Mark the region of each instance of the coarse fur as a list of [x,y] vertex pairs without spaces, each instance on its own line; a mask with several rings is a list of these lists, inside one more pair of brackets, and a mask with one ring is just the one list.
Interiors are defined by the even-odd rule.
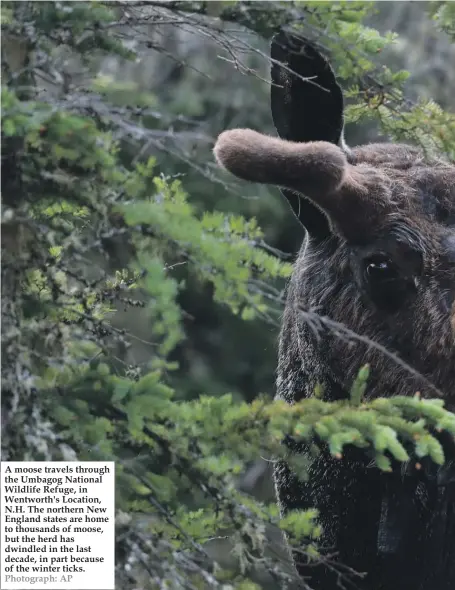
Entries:
[[[343,141],[343,98],[329,64],[312,45],[282,32],[272,42],[272,56],[284,66],[273,65],[272,111],[280,138],[272,138],[250,130],[229,130],[220,135],[214,151],[219,163],[241,179],[279,186],[307,231],[288,289],[280,337],[276,395],[291,404],[314,393],[315,386],[321,383],[326,400],[346,398],[361,365],[369,362],[371,369],[367,392],[368,397],[421,394],[428,397],[443,396],[449,409],[455,410],[455,165],[444,160],[428,158],[421,149],[399,144],[372,144],[348,150]],[[312,460],[307,483],[301,481],[282,461],[275,466],[275,481],[281,511],[317,507],[324,534],[319,543],[323,554],[335,555],[322,566],[308,566],[298,551],[293,554],[297,569],[313,590],[333,590],[340,581],[348,588],[367,590],[447,590],[455,588],[455,481],[411,470],[385,474],[368,464],[358,451],[350,450],[341,462],[324,453]],[[363,578],[337,573],[337,563],[367,574]],[[321,86],[315,88],[303,79],[309,75]],[[289,450],[303,452],[288,439]],[[324,320],[318,324],[316,313]],[[343,325],[350,331],[343,335]]]

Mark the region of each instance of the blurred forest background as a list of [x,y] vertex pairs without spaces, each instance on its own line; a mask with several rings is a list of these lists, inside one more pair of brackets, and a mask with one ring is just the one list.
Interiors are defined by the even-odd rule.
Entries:
[[[454,157],[455,57],[453,3],[436,2],[153,2],[2,2],[2,440],[2,459],[98,459],[112,457],[123,462],[119,487],[118,588],[278,587],[271,573],[250,574],[246,552],[229,553],[230,541],[221,535],[203,550],[235,574],[229,583],[181,555],[182,538],[227,525],[208,517],[193,531],[189,517],[167,546],[168,556],[144,566],[144,555],[152,554],[147,526],[167,537],[158,506],[175,501],[199,514],[200,499],[178,482],[182,472],[168,475],[169,460],[146,426],[157,425],[155,435],[166,438],[170,419],[178,440],[175,414],[154,405],[157,398],[190,403],[205,395],[222,400],[228,392],[233,397],[216,407],[221,414],[259,399],[272,401],[283,290],[294,258],[303,240],[303,231],[276,189],[235,182],[216,168],[211,150],[218,134],[228,128],[247,127],[274,134],[269,103],[270,37],[281,25],[291,25],[323,47],[331,57],[352,105],[346,130],[348,145],[385,139],[387,132],[415,141],[431,141]],[[260,458],[261,440],[221,474],[235,482],[236,489],[268,505],[275,503],[269,463]],[[408,112],[408,126],[371,105],[382,95],[397,100],[398,110]],[[204,467],[216,474],[219,457],[214,446]],[[188,404],[188,422],[204,410]],[[133,514],[141,515],[134,523],[137,537],[131,540]],[[50,312],[49,304],[61,303],[60,312]],[[200,431],[181,431],[197,440]],[[149,475],[147,481],[138,479],[138,469]],[[236,578],[240,559],[244,577]],[[184,519],[171,505],[169,514]],[[181,450],[191,464],[190,450]],[[120,424],[127,415],[129,429]],[[262,233],[248,221],[254,218]],[[277,531],[271,537],[280,544]],[[127,470],[134,464],[134,477]]]

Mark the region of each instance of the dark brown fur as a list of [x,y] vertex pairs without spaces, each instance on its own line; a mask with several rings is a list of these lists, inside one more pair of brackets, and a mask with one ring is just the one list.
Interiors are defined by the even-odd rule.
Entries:
[[[371,376],[367,393],[369,397],[420,393],[433,397],[437,394],[431,382],[453,410],[455,398],[455,347],[454,314],[455,282],[455,167],[442,161],[426,161],[423,154],[414,148],[385,144],[365,146],[352,150],[340,184],[336,175],[335,190],[317,192],[319,174],[322,186],[327,187],[326,144],[300,146],[293,152],[289,144],[284,145],[280,158],[290,162],[276,161],[280,140],[254,135],[254,142],[244,140],[249,131],[235,130],[222,135],[216,153],[222,164],[242,178],[276,184],[296,190],[300,186],[311,186],[312,201],[326,209],[334,229],[333,235],[321,243],[306,240],[296,261],[294,273],[289,285],[281,333],[277,384],[278,395],[290,403],[311,395],[317,382],[324,384],[327,400],[346,396],[360,366],[366,362],[371,364]],[[413,589],[440,590],[452,587],[454,573],[446,573],[442,580],[422,571],[425,555],[429,550],[431,510],[437,499],[434,491],[420,482],[414,484],[409,494],[414,505],[409,530],[403,532],[394,555],[378,554],[378,524],[381,519],[381,496],[391,480],[357,460],[340,463],[325,456],[311,464],[311,484],[302,484],[283,463],[277,466],[276,477],[281,505],[286,509],[317,506],[324,531],[322,545],[327,551],[336,550],[340,561],[358,570],[371,573],[365,581],[354,580],[359,588]],[[412,287],[402,303],[391,311],[384,311],[370,296],[364,280],[362,265],[365,258],[378,252],[386,253],[397,265]],[[316,335],[303,311],[312,309],[396,354],[405,362],[401,365],[377,348],[351,338],[342,338],[331,329],[322,329]],[[313,588],[334,589],[335,578],[329,572],[319,575],[303,566],[300,573],[313,576]],[[298,162],[298,157],[306,158],[309,153],[315,171],[306,185],[306,162]],[[408,554],[411,574],[399,581],[397,571],[404,567],[403,554]],[[235,142],[225,143],[229,133],[238,144],[239,161],[235,157]],[[255,168],[259,152],[261,164]],[[455,546],[450,554],[455,561]]]

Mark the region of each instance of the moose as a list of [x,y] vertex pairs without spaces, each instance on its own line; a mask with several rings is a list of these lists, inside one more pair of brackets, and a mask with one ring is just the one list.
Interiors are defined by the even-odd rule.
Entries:
[[[318,383],[326,400],[346,399],[360,366],[370,363],[367,397],[399,395],[442,395],[449,410],[455,410],[455,165],[414,146],[388,142],[348,147],[344,139],[344,96],[328,60],[314,43],[282,30],[271,40],[271,112],[279,138],[248,129],[226,130],[219,136],[213,152],[219,164],[241,180],[277,186],[306,231],[288,286],[279,343],[276,396],[291,404],[313,394]],[[383,473],[362,456],[359,449],[351,448],[340,462],[325,452],[311,459],[308,480],[302,481],[283,460],[276,464],[274,478],[281,514],[293,509],[317,508],[323,532],[318,545],[324,558],[319,565],[309,564],[302,551],[293,550],[294,565],[305,586],[314,590],[333,590],[338,587],[366,590],[447,590],[455,588],[455,471],[450,462],[441,469],[418,470],[408,465]],[[310,309],[361,337],[348,340],[327,327],[316,334],[301,311]],[[290,452],[306,452],[291,439],[285,440]]]

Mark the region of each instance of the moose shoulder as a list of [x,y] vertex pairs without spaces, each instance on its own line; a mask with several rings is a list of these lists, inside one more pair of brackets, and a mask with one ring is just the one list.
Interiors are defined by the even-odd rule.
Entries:
[[[242,180],[279,186],[307,233],[288,288],[280,339],[276,394],[290,403],[313,394],[315,384],[322,383],[327,400],[345,398],[362,363],[371,364],[368,396],[432,394],[430,384],[442,393],[450,410],[455,408],[455,166],[441,159],[428,159],[420,149],[405,145],[384,143],[348,148],[343,141],[343,97],[329,64],[315,48],[303,40],[281,32],[272,41],[272,111],[279,138],[242,128],[223,132],[214,146],[217,162]],[[308,483],[299,481],[282,462],[275,469],[276,489],[282,512],[292,509],[318,507],[323,531],[321,550],[352,569],[367,575],[344,580],[345,587],[366,590],[444,590],[455,588],[455,481],[441,487],[435,478],[397,474],[384,475],[353,455],[340,463],[323,454],[311,464]],[[303,556],[294,554],[296,566],[314,590],[334,590],[338,578],[331,564],[307,567]],[[348,343],[328,329],[316,337],[303,318],[302,310],[315,309],[322,315],[342,324],[363,338]],[[404,362],[400,364],[381,351],[391,351]]]

